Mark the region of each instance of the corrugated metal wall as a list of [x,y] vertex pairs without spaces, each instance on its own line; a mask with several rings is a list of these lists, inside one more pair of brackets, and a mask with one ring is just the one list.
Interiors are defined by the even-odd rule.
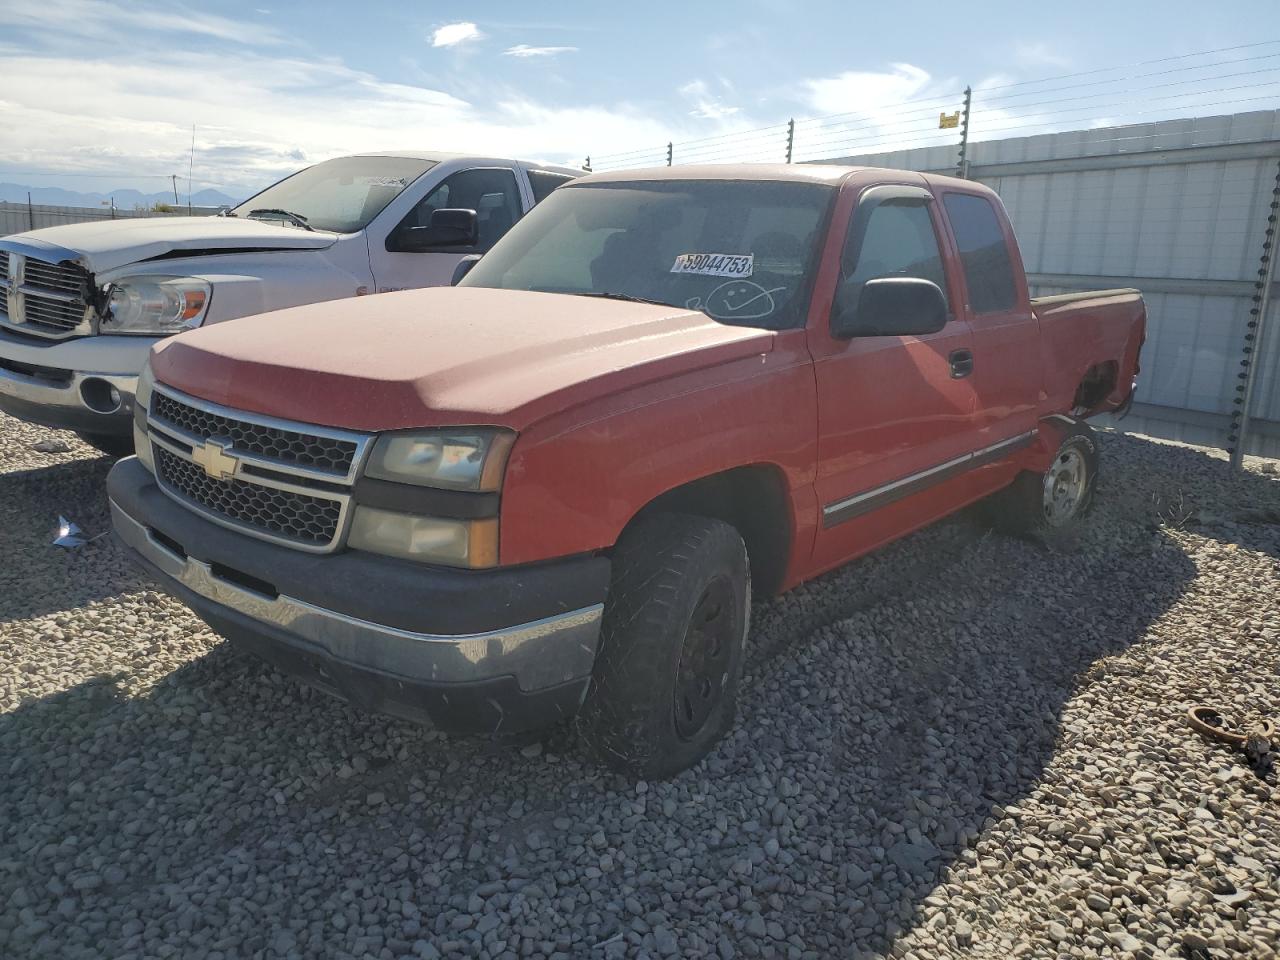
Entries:
[[[999,191],[1012,217],[1035,295],[1119,285],[1142,288],[1149,308],[1149,331],[1136,407],[1126,426],[1160,436],[1222,446],[1226,444],[1245,341],[1280,158],[1280,110],[1068,132],[969,144],[969,175]],[[1280,286],[1273,285],[1267,342],[1253,393],[1250,453],[1280,455]],[[955,173],[958,151],[948,146],[845,158],[841,162]]]

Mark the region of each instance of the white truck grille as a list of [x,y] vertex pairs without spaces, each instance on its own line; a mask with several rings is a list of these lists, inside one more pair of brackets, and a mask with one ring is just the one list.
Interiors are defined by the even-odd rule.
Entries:
[[91,333],[93,311],[89,303],[91,288],[89,274],[81,267],[70,264],[54,264],[7,251],[0,251],[0,327],[39,337],[58,339]]

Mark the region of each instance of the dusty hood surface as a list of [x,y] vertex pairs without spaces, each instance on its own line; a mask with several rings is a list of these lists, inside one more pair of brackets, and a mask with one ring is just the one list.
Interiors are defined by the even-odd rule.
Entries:
[[520,429],[551,413],[637,385],[772,350],[772,332],[720,324],[700,313],[679,308],[566,295],[469,288],[434,288],[313,304],[214,325],[160,343],[152,354],[156,379],[193,395],[234,408],[323,425],[373,431],[448,424],[499,425]]
[[203,217],[163,217],[108,220],[51,227],[0,238],[0,248],[52,262],[73,261],[95,273],[154,258],[176,251],[200,250],[233,251],[239,249],[321,249],[335,244],[338,235],[326,232],[311,232],[298,228],[239,218],[207,216]]

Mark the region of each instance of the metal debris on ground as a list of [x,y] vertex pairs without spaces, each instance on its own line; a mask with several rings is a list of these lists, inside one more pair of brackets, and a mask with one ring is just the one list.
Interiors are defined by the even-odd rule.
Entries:
[[58,524],[54,532],[53,545],[69,549],[77,548],[94,541],[104,536],[105,532],[92,537],[85,537],[81,528],[76,524],[62,516],[58,517]]
[[1276,733],[1274,725],[1269,720],[1263,720],[1247,732],[1238,733],[1226,727],[1223,714],[1215,708],[1201,705],[1191,707],[1187,714],[1188,721],[1192,727],[1203,735],[1238,748],[1243,752],[1251,768],[1260,776],[1266,776],[1275,760],[1276,746],[1273,740]]

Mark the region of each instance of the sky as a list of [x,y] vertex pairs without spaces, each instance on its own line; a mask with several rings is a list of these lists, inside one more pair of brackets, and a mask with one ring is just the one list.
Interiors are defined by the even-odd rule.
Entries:
[[[1213,5],[1169,0],[1158,5],[1083,0],[1070,4],[916,2],[909,5],[835,0],[742,0],[714,3],[489,2],[273,0],[181,4],[147,0],[3,0],[0,4],[0,181],[82,190],[165,189],[172,174],[238,196],[309,163],[352,152],[417,148],[474,152],[580,165],[584,159],[747,131],[796,119],[865,110],[860,131],[890,130],[908,100],[934,129],[933,107],[956,108],[964,86],[1005,90],[1013,83],[1088,71],[1280,38],[1276,0],[1243,0]],[[1221,81],[1222,97],[1241,97],[1242,85],[1280,80],[1259,70],[1280,63],[1279,45],[1230,54],[1242,79]],[[1108,100],[1094,112],[1070,101],[1070,89],[1050,108],[1101,123]],[[1167,98],[1184,90],[1155,78],[1142,82]],[[759,135],[772,153],[774,132]],[[1273,51],[1278,60],[1246,60]]]

